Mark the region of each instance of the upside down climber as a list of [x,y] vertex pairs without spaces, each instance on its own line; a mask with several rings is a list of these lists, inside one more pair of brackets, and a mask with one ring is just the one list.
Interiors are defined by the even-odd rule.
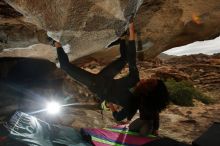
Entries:
[[[135,33],[135,29],[134,24],[132,19],[129,25],[129,30],[128,43],[126,44],[125,36],[120,38],[120,52],[121,56],[102,69],[98,74],[94,74],[80,68],[70,63],[67,55],[64,51],[61,44],[58,42],[54,41],[54,46],[56,47],[59,61],[62,69],[74,79],[79,82],[87,86],[92,92],[96,94],[101,101],[105,101],[119,105],[124,108],[119,111],[115,110],[110,103],[110,107],[113,113],[113,117],[118,121],[125,119],[130,121],[139,109],[140,118],[136,120],[130,124],[130,128],[143,134],[148,133],[157,133],[159,126],[159,114],[167,105],[169,101],[167,89],[163,81],[158,79],[154,79],[142,80],[139,79],[139,73],[138,69],[136,65],[136,56]],[[128,62],[129,70],[128,75],[119,79],[113,79],[124,67]]]

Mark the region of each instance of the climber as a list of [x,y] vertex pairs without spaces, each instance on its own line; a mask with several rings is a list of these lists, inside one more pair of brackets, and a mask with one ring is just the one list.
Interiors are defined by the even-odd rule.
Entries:
[[[139,81],[139,73],[136,64],[136,58],[135,35],[135,30],[133,20],[133,18],[129,25],[129,36],[128,47],[126,44],[125,37],[120,37],[120,50],[121,56],[117,59],[108,65],[97,74],[93,74],[82,69],[70,63],[68,57],[59,42],[53,41],[54,46],[57,48],[57,53],[61,68],[68,74],[76,80],[81,83],[87,86],[92,92],[96,93],[100,100],[110,102],[121,106],[124,108],[120,111],[116,111],[111,107],[113,115],[116,120],[120,121],[126,118],[130,121],[139,108],[140,116],[139,121],[145,120],[150,121],[158,121],[147,129],[152,129],[158,130],[159,124],[159,112],[167,106],[168,100],[168,95],[167,90],[164,84],[161,80],[149,80]],[[113,79],[124,67],[128,62],[129,70],[129,74],[125,77],[118,79]],[[135,124],[131,124],[131,128],[135,127]],[[152,126],[156,127],[157,128],[152,128]]]

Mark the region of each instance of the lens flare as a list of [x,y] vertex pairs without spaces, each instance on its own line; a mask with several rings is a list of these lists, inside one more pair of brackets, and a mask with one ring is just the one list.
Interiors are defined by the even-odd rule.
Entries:
[[55,102],[51,102],[47,104],[47,108],[46,108],[48,113],[53,115],[59,113],[61,108],[61,105],[59,103]]

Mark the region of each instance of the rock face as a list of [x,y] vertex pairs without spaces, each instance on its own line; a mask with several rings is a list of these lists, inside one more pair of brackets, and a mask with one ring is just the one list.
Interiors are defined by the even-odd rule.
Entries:
[[0,17],[3,18],[12,18],[15,17],[13,18],[17,17],[21,17],[22,15],[14,10],[13,8],[3,1],[1,0],[0,3]]
[[9,5],[2,0],[0,0],[0,51],[7,48],[26,47],[27,47],[34,44],[39,43],[39,42],[42,38],[43,34],[45,34],[45,32],[44,31],[39,29],[34,25],[29,23],[23,22],[23,15],[15,10]]
[[50,36],[57,40],[59,40],[64,44],[69,43],[72,47],[72,55],[74,58],[78,58],[82,56],[87,55],[102,49],[109,44],[119,36],[125,31],[128,23],[128,20],[131,14],[135,13],[142,2],[142,0],[131,0],[127,1],[113,0],[102,1],[98,0],[93,1],[89,0],[84,0],[80,1],[76,0],[65,0],[67,1],[56,0],[50,1],[52,0],[41,1],[37,0],[19,1],[13,1],[9,0],[5,2],[7,2],[26,17],[29,22],[35,24],[37,27],[49,32]]
[[[155,1],[152,0],[152,5],[149,6],[147,2],[142,8],[143,12],[140,14],[141,18],[148,16],[152,16],[148,18],[148,22],[143,22],[147,20],[141,20],[142,35],[150,40],[154,45],[149,50],[145,51],[148,56],[154,56],[165,50],[175,47],[187,44],[196,41],[210,39],[219,36],[219,29],[217,30],[213,29],[220,23],[220,21],[215,21],[217,17],[220,18],[220,8],[219,10],[220,1],[215,0],[207,1],[200,0],[194,1],[171,0],[159,1],[161,0]],[[150,13],[151,15],[146,15]]]
[[[67,0],[63,1],[59,0],[28,0],[24,1],[16,0],[4,0],[9,4],[16,10],[14,10],[7,5],[1,0],[0,17],[5,19],[0,19],[1,28],[0,26],[1,35],[1,48],[22,47],[41,42],[46,31],[50,31],[52,36],[61,40],[63,44],[68,43],[72,46],[70,55],[71,60],[83,56],[102,50],[126,29],[128,16],[137,10],[141,1],[135,0]],[[141,39],[145,47],[150,48],[145,51],[145,57],[154,57],[164,51],[173,47],[184,45],[195,41],[212,39],[220,35],[220,7],[220,0],[211,0],[207,1],[201,0],[194,1],[172,0],[143,0],[143,3],[138,12],[136,20],[139,39]],[[13,13],[6,13],[8,10],[13,11]],[[5,32],[6,28],[11,31]],[[16,22],[20,25],[14,24],[17,17]],[[16,35],[12,35],[15,31]],[[5,37],[9,35],[9,39]],[[20,20],[18,21],[18,16]],[[153,45],[148,45],[149,43]]]

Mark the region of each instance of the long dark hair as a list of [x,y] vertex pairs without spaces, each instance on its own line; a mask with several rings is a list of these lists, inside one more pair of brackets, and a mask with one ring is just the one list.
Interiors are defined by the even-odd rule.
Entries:
[[170,101],[168,92],[167,88],[165,84],[162,80],[158,79],[149,79],[145,80],[141,80],[136,87],[135,92],[139,100],[140,104],[145,110],[149,112],[151,111],[156,112],[160,112],[164,109],[165,109],[169,102]]

